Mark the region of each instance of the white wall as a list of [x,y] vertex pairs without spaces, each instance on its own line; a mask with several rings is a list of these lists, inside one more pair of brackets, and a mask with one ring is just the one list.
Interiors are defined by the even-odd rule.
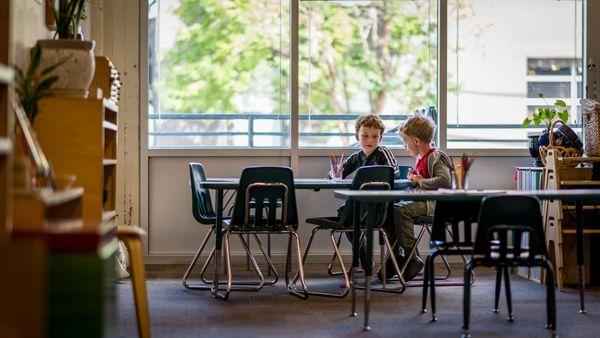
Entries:
[[50,38],[50,34],[45,25],[45,10],[44,1],[36,2],[37,1],[12,0],[11,5],[11,41],[13,54],[10,59],[20,67],[24,67],[28,56],[29,50],[36,43],[38,39]]
[[[208,177],[239,177],[243,167],[249,165],[289,165],[289,158],[265,157],[248,157],[238,158],[210,157],[200,158],[178,157],[157,157],[149,160],[149,252],[148,262],[188,262],[198,247],[207,230],[207,226],[196,223],[193,218],[191,208],[191,197],[189,182],[188,161],[200,161],[205,166]],[[471,188],[509,189],[514,187],[514,166],[528,166],[532,161],[527,157],[482,157],[476,159],[470,179]],[[297,201],[301,223],[299,228],[303,247],[307,241],[313,226],[303,223],[307,217],[334,216],[337,208],[342,202],[334,198],[331,190],[322,190],[318,192],[303,190],[298,190]],[[327,158],[319,157],[305,157],[300,159],[300,171],[295,174],[298,178],[323,177],[327,169]],[[322,234],[316,241],[311,251],[315,260],[324,261],[331,255],[332,251],[326,235]],[[282,238],[273,240],[273,252],[277,259],[282,259],[287,241]],[[397,158],[401,164],[413,164],[412,157]],[[232,250],[234,254],[241,255],[242,247],[236,244]],[[428,240],[423,242],[422,251],[428,251]]]

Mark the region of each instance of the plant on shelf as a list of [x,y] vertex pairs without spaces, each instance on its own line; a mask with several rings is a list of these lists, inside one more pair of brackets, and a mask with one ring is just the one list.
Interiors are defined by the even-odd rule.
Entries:
[[58,76],[50,74],[57,68],[63,64],[66,60],[60,61],[52,65],[46,67],[39,71],[41,59],[41,47],[37,45],[31,49],[29,64],[26,70],[24,71],[14,65],[16,76],[15,91],[24,110],[32,125],[37,113],[37,109],[38,101],[45,97],[50,96],[49,88],[58,80]]
[[70,39],[77,38],[78,31],[80,22],[86,19],[85,10],[85,0],[60,0],[57,8],[53,6],[53,0],[47,0],[53,9],[53,14],[56,26],[55,38],[64,39]]
[[569,113],[566,104],[563,100],[556,100],[553,106],[549,105],[543,93],[539,93],[538,97],[543,99],[546,104],[546,107],[539,107],[535,113],[530,117],[526,117],[523,122],[523,126],[538,125],[544,126],[543,133],[528,133],[529,143],[529,151],[534,160],[534,166],[543,166],[541,155],[539,151],[539,147],[545,147],[549,146],[550,134],[550,129],[554,120],[562,120],[564,123],[559,126],[556,130],[552,131],[554,143],[552,146],[557,146],[561,145],[568,148],[582,149],[583,145],[579,137],[566,123],[569,118]]
[[546,104],[546,108],[542,107],[537,108],[537,113],[533,113],[531,117],[526,117],[523,122],[523,126],[526,127],[532,125],[542,125],[545,127],[545,131],[549,129],[553,121],[556,117],[560,118],[562,121],[567,122],[569,115],[568,109],[566,107],[566,103],[562,100],[556,100],[553,106],[551,108],[542,92],[537,95],[544,100]]
[[61,60],[67,61],[53,71],[60,77],[50,89],[54,96],[60,96],[86,98],[94,74],[95,64],[93,48],[95,44],[93,41],[84,41],[79,22],[86,19],[85,8],[87,0],[58,0],[57,7],[54,0],[46,0],[52,11],[56,30],[53,40],[37,40],[42,49],[41,66],[46,67]]

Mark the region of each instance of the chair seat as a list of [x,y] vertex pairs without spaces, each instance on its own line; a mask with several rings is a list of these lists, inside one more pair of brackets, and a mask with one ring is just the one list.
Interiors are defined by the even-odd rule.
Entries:
[[335,216],[331,217],[324,217],[312,218],[306,219],[306,222],[310,224],[314,224],[319,226],[323,228],[332,229],[342,228],[341,227],[339,223],[340,223],[340,217],[336,217]]

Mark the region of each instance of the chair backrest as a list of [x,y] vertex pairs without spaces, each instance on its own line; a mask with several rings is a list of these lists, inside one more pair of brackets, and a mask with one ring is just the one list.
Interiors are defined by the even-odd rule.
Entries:
[[[478,227],[473,255],[485,255],[486,260],[516,261],[535,258],[541,255],[546,256],[547,252],[539,201],[536,197],[518,196],[494,196],[483,199],[478,222]],[[522,240],[524,233],[528,233],[529,244],[524,244]],[[524,259],[521,253],[527,253]]]
[[216,215],[213,208],[211,198],[208,189],[199,187],[198,183],[206,181],[206,176],[202,164],[199,163],[189,162],[190,178],[190,183],[192,195],[192,201],[193,215],[196,220],[197,221],[202,224],[214,224]]
[[[372,166],[365,166],[358,169],[355,174],[352,182],[350,190],[391,190],[394,186],[394,170],[392,166],[378,165]],[[372,212],[368,221],[371,224],[380,224],[384,222],[389,212],[392,212],[392,208],[388,208],[388,203],[371,204]],[[342,215],[340,215],[340,224],[347,226],[352,225],[353,211],[353,203],[346,202]],[[364,206],[364,210],[361,210],[361,217],[366,215],[366,207]]]
[[[231,224],[235,226],[240,226],[260,230],[276,230],[286,226],[297,228],[298,222],[293,172],[290,167],[245,167],[241,175],[237,191]],[[249,214],[253,209],[254,215]]]
[[[472,224],[477,222],[481,204],[479,201],[475,202],[455,201],[436,201],[432,227],[431,242],[439,246],[443,245],[455,247],[473,247]],[[450,240],[446,237],[448,224],[451,226],[452,236]]]
[[408,165],[399,165],[398,167],[399,175],[399,179],[407,179],[409,170],[413,168],[412,166]]

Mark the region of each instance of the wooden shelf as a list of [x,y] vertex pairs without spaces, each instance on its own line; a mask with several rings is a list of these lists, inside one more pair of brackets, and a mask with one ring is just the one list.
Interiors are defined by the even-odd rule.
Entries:
[[103,107],[106,109],[111,111],[115,113],[118,113],[118,108],[116,104],[112,101],[107,99],[103,99]]
[[115,165],[117,164],[117,160],[115,159],[103,159],[103,165],[106,166],[110,166]]
[[16,190],[13,192],[15,197],[35,197],[41,201],[45,206],[50,207],[70,202],[83,196],[84,190],[82,187],[78,187],[60,191],[53,191],[50,189],[45,188],[32,191],[20,191]]
[[106,210],[108,211],[103,211],[102,216],[102,223],[105,223],[110,221],[116,218],[117,214],[116,210]]
[[[600,234],[600,229],[583,229],[583,233],[586,234]],[[565,234],[575,235],[576,233],[576,229],[564,229],[561,231]]]
[[12,142],[9,138],[1,137],[0,138],[0,155],[12,153]]
[[12,69],[4,65],[0,64],[0,83],[6,84],[10,84],[12,81],[14,73]]
[[77,230],[82,229],[84,225],[82,218],[75,218],[73,219],[65,219],[49,220],[46,222],[46,226],[47,232],[52,233],[58,233],[71,232]]
[[117,131],[117,125],[111,122],[105,121],[103,121],[103,128],[108,130]]
[[560,181],[561,186],[583,186],[581,187],[590,186],[600,186],[600,181],[584,180],[563,180],[565,181]]

